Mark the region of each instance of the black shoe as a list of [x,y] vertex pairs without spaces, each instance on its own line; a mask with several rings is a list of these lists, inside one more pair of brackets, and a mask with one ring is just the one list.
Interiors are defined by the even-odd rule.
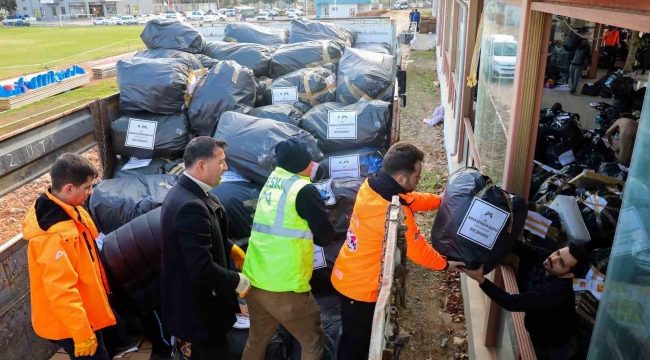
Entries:
[[575,95],[576,91],[574,90],[570,90],[570,94]]
[[123,342],[117,345],[115,349],[116,356],[117,355],[118,355],[125,351],[138,345],[139,341],[137,337],[126,337]]

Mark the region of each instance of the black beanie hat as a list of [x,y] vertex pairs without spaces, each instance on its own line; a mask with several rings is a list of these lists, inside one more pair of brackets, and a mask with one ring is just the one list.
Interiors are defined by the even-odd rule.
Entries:
[[291,138],[278,143],[275,149],[275,153],[277,166],[282,168],[285,170],[295,174],[299,173],[306,169],[312,161],[312,158],[305,143],[293,138]]

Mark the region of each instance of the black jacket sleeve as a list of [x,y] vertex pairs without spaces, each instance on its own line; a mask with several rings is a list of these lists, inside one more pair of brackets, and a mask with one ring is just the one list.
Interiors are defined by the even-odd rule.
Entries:
[[512,312],[524,312],[532,310],[538,310],[544,308],[556,308],[564,301],[565,293],[563,289],[552,284],[547,283],[536,286],[527,293],[512,295],[503,290],[486,278],[480,286],[484,293],[500,306],[505,309]]
[[211,220],[205,205],[194,202],[189,202],[181,207],[178,211],[173,221],[173,229],[178,235],[179,241],[183,254],[185,265],[192,281],[212,288],[221,292],[234,292],[239,282],[239,276],[236,272],[228,270],[218,265],[213,259],[211,251],[213,241],[212,237]]
[[298,193],[296,199],[296,210],[299,216],[307,221],[314,236],[314,242],[317,246],[326,247],[334,241],[336,234],[334,227],[330,221],[327,214],[327,209],[319,191],[313,184],[309,184],[301,189]]
[[522,263],[532,264],[536,264],[545,260],[552,252],[546,249],[531,245],[520,240],[517,240],[513,247],[512,252],[519,256]]

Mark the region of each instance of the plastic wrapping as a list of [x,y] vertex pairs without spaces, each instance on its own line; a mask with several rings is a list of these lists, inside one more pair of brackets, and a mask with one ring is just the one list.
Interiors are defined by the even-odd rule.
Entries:
[[592,239],[592,248],[605,247],[611,247],[615,233],[622,201],[620,196],[606,190],[597,190],[593,191],[585,191],[577,201],[582,217]]
[[576,200],[573,196],[569,196],[559,195],[550,203],[549,207],[554,210],[559,214],[561,221],[561,226],[562,232],[566,234],[569,242],[579,245],[583,245],[591,240],[591,237],[585,224],[580,214],[580,211],[577,205]]
[[175,114],[184,110],[188,105],[191,99],[193,90],[196,84],[196,79],[189,61],[181,59],[171,58],[154,59],[144,58],[132,58],[118,61],[116,66],[117,74],[117,81],[120,92],[120,111],[125,112],[145,111],[156,114]]
[[607,274],[608,266],[612,248],[610,247],[608,248],[602,248],[594,249],[590,254],[590,259],[592,270],[594,269],[604,276]]
[[191,53],[201,53],[205,45],[205,39],[192,25],[174,20],[167,20],[153,19],[147,23],[140,36],[144,43],[148,49],[167,49],[183,51]]
[[296,87],[297,97],[298,101],[292,105],[299,103],[305,104],[308,108],[324,103],[335,101],[336,99],[335,91],[336,87],[336,73],[334,67],[326,65],[297,70],[274,80],[272,84],[264,90],[264,102],[269,105],[273,103],[273,90],[286,87]]
[[256,98],[255,107],[260,107],[266,105],[264,98],[264,94],[267,88],[270,87],[273,81],[270,77],[262,77],[256,78]]
[[198,70],[205,67],[197,56],[199,55],[188,53],[183,51],[163,49],[155,49],[151,50],[142,50],[137,52],[133,57],[136,58],[142,57],[141,58],[157,59],[166,58],[175,58],[187,60],[191,65],[194,70]]
[[162,237],[160,222],[161,209],[157,208],[147,213],[139,216],[104,237],[102,250],[100,254],[107,272],[116,281],[111,281],[111,286],[119,286],[143,314],[154,310],[160,306],[161,302],[160,282],[162,247],[161,241]]
[[523,198],[506,192],[492,183],[490,178],[483,175],[475,168],[461,168],[449,176],[446,190],[442,196],[440,205],[431,232],[431,244],[438,252],[451,260],[463,261],[468,269],[477,269],[484,264],[484,274],[489,273],[506,258],[523,229],[528,213],[526,202]]
[[233,239],[242,239],[250,237],[255,211],[262,186],[254,183],[242,181],[230,181],[224,182],[211,190],[210,192],[217,196],[225,208],[228,215],[228,238]]
[[251,69],[256,77],[269,76],[269,65],[271,60],[272,48],[263,45],[244,43],[233,43],[217,41],[209,41],[206,44],[203,54],[220,61],[230,60],[250,69]]
[[[183,152],[189,141],[189,135],[187,129],[188,121],[185,113],[181,113],[170,115],[159,115],[142,112],[136,113],[126,114],[110,123],[111,130],[112,148],[115,153],[128,158],[133,157],[140,159],[147,159],[157,157],[167,157],[171,158],[182,157]],[[141,134],[139,127],[144,126],[155,127],[155,133],[146,133],[149,135],[153,135],[153,139],[148,135],[145,139]],[[151,144],[154,148],[146,148]]]
[[289,43],[289,31],[286,29],[274,29],[247,23],[228,23],[224,29],[224,41],[240,43],[251,43],[265,45],[281,45]]
[[394,81],[396,74],[396,61],[393,56],[380,54],[374,52],[350,48],[349,47],[344,50],[339,66],[337,74],[337,88],[336,90],[338,101],[346,104],[355,103],[361,99],[370,100],[379,100],[392,101]]
[[290,26],[290,33],[289,42],[290,44],[319,40],[338,40],[347,46],[353,46],[356,41],[356,34],[342,26],[332,23],[321,22],[304,19],[299,20],[292,20]]
[[531,179],[531,183],[529,191],[529,200],[533,201],[532,200],[539,189],[546,180],[553,175],[553,172],[549,171],[544,168],[545,165],[541,165],[536,163],[533,166],[533,171]]
[[328,216],[334,227],[339,239],[344,240],[346,236],[349,226],[350,218],[352,214],[357,195],[360,188],[366,179],[364,178],[337,178],[331,180],[331,189],[335,199],[335,203],[332,205],[327,205],[328,212]]
[[295,126],[300,127],[301,120],[304,113],[294,106],[287,104],[280,104],[276,105],[268,105],[252,109],[248,114],[259,118],[269,119],[285,123],[288,123]]
[[272,56],[270,64],[270,74],[273,79],[301,69],[332,63],[337,64],[341,58],[343,51],[343,47],[340,42],[329,40],[322,40],[318,41],[312,41],[292,44],[282,45],[276,49]]
[[600,166],[605,160],[603,154],[599,153],[595,145],[589,145],[576,154],[576,159],[579,164],[585,166],[594,171],[598,170]]
[[384,43],[359,43],[357,42],[354,46],[353,48],[368,51],[374,52],[387,55],[392,55],[391,52],[391,48],[390,44]]
[[209,70],[210,69],[218,63],[218,60],[216,60],[206,55],[200,54],[195,54],[196,57],[200,62],[203,67],[204,68]]
[[333,178],[342,178],[357,177],[366,178],[372,175],[381,169],[385,153],[379,149],[365,148],[361,149],[340,151],[325,154],[324,158],[320,165],[323,169],[324,173],[324,179]]
[[144,175],[167,174],[180,175],[184,171],[183,160],[182,158],[174,159],[158,158],[153,160],[145,167],[123,170],[122,169],[130,159],[124,157],[118,160],[115,166],[112,179],[124,178],[129,177]]
[[[561,232],[561,221],[559,213],[549,207],[532,203],[528,204],[529,215],[526,221],[524,232],[524,239],[533,245],[553,251],[558,249],[562,239]],[[530,216],[532,212],[546,219],[551,224],[546,224],[534,215]]]
[[306,143],[314,161],[319,161],[323,158],[323,154],[318,148],[316,140],[307,132],[295,126],[273,120],[258,118],[234,112],[225,112],[220,118],[214,138],[221,140],[226,140],[229,145],[226,150],[226,159],[228,166],[245,178],[259,184],[264,185],[270,173],[276,168],[275,153],[275,146],[280,142],[290,138],[295,138]]
[[93,192],[88,201],[88,209],[99,231],[105,234],[112,232],[137,217],[161,206],[165,196],[177,180],[177,175],[143,175],[126,178],[101,180],[94,188]]
[[[342,328],[342,323],[340,311],[340,302],[337,295],[333,294],[314,295],[314,296],[321,312],[321,322],[325,335],[325,342],[323,352],[323,360],[336,360],[338,347],[340,340],[340,336]],[[301,360],[301,353],[302,349],[299,342],[284,330],[283,331],[291,340],[291,345],[290,360]]]
[[[248,329],[233,329],[226,334],[228,345],[228,355],[227,359],[221,359],[224,360],[241,360],[247,340],[248,340],[249,334]],[[285,360],[286,356],[285,355],[288,351],[279,331],[281,330],[276,330],[273,334],[266,349],[264,360]]]
[[549,177],[542,185],[541,185],[531,200],[540,205],[548,205],[554,200],[556,196],[560,195],[575,196],[575,186],[569,183],[569,179],[560,174]]
[[605,175],[614,178],[618,180],[626,181],[627,179],[628,173],[621,168],[617,162],[607,162],[600,164],[597,173]]
[[385,145],[389,132],[391,114],[390,103],[378,100],[360,102],[348,105],[332,102],[315,106],[302,117],[301,127],[311,133],[318,141],[319,148],[326,153],[342,150],[355,149],[366,147],[379,148]]
[[213,67],[204,79],[198,84],[188,111],[190,127],[197,136],[213,136],[221,114],[228,111],[247,113],[254,107],[256,95],[256,82],[251,70],[240,65],[233,61],[221,61]]

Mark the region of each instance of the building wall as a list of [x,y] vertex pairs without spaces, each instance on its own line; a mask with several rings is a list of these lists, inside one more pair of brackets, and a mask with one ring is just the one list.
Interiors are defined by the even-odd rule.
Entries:
[[358,12],[358,4],[338,4],[337,3],[335,7],[334,4],[329,4],[329,11],[330,17],[344,17],[355,16]]
[[98,2],[90,1],[87,3],[78,1],[62,0],[63,1],[53,0],[53,3],[42,3],[38,0],[17,0],[17,14],[28,14],[44,21],[59,21],[59,15],[67,15],[62,19],[69,20],[71,15],[86,14],[92,13],[96,17],[95,9],[101,9],[100,15],[105,16],[116,15],[125,15],[146,14],[153,13],[155,9],[153,0],[129,0]]

